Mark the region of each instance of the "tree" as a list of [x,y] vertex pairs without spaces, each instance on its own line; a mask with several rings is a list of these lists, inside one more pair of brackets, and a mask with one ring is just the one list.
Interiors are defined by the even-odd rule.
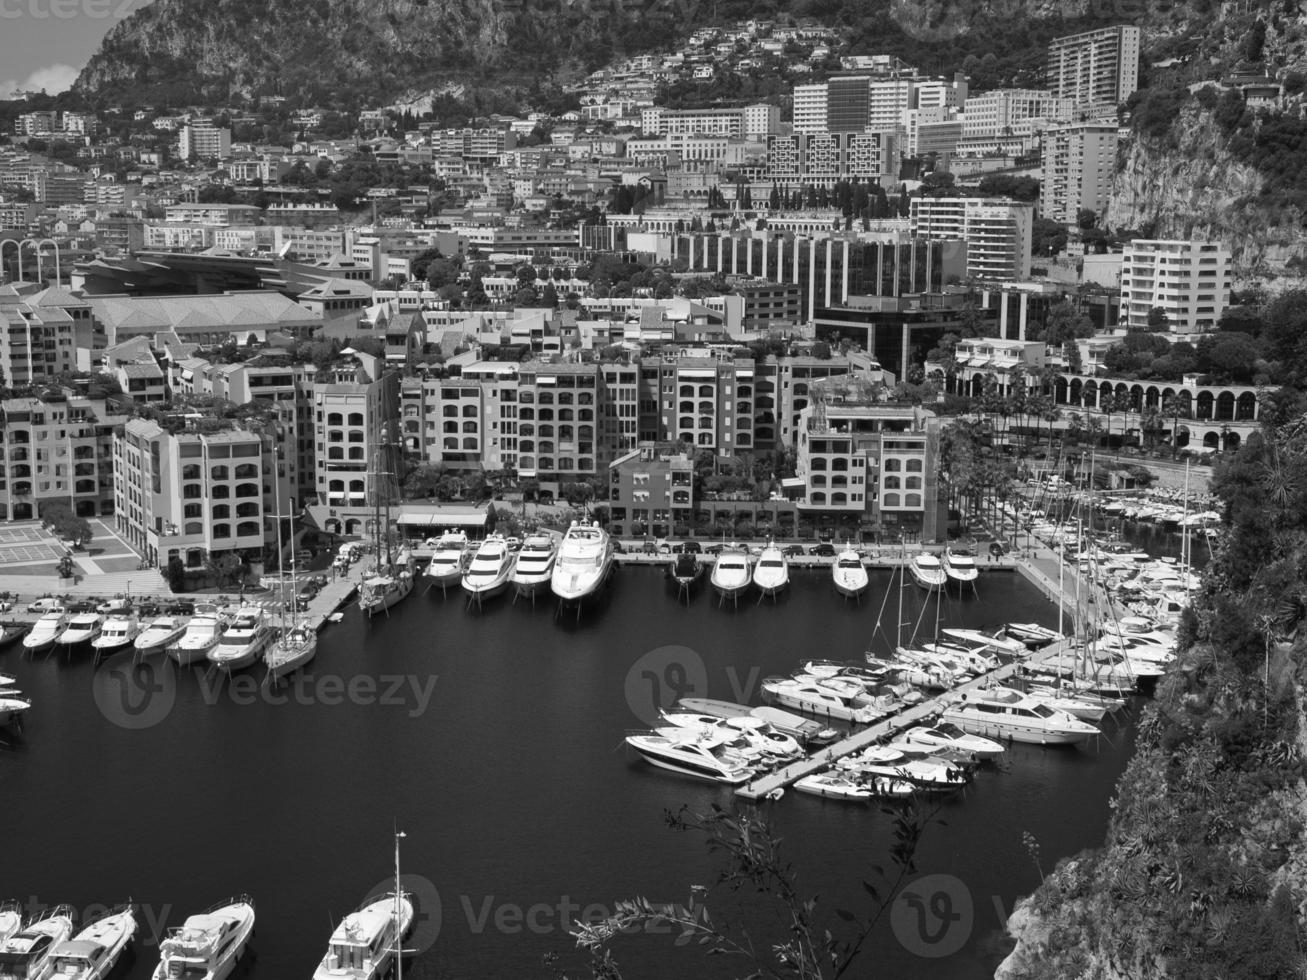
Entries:
[[1164,308],[1154,306],[1150,308],[1147,315],[1146,326],[1146,331],[1157,333],[1169,331],[1169,318]]
[[578,923],[577,946],[590,954],[594,977],[621,978],[609,945],[619,936],[643,932],[665,932],[695,940],[708,953],[741,958],[750,976],[790,976],[804,980],[851,975],[865,944],[915,868],[915,854],[933,814],[914,805],[905,810],[885,810],[893,821],[893,841],[890,846],[891,874],[873,869],[878,882],[862,881],[870,906],[860,913],[835,908],[840,925],[823,926],[817,920],[818,900],[802,896],[795,867],[782,859],[780,843],[757,810],[735,812],[716,806],[703,814],[684,808],[676,814],[666,813],[669,828],[703,835],[709,854],[726,859],[714,885],[734,894],[745,888],[755,898],[773,903],[781,926],[774,942],[757,942],[730,921],[714,922],[707,905],[713,890],[701,885],[692,886],[687,904],[654,904],[641,897],[617,903],[612,915],[593,923]]
[[94,533],[89,521],[75,514],[70,504],[66,501],[44,501],[39,508],[43,525],[48,526],[56,536],[63,540],[70,541],[74,548],[82,548],[92,540]]
[[185,589],[185,565],[179,557],[173,555],[162,570],[162,574],[168,583],[170,590],[174,593],[182,593]]

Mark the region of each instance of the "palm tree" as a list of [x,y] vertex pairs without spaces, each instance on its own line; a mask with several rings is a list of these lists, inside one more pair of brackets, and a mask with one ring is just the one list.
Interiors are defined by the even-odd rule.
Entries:
[[1110,446],[1111,428],[1112,417],[1118,406],[1118,400],[1113,392],[1109,391],[1100,393],[1099,404],[1100,413],[1106,416],[1106,440]]

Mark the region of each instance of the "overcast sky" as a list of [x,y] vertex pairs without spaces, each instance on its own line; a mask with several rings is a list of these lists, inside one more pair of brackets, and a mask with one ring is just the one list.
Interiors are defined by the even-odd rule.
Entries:
[[69,88],[108,30],[135,10],[149,4],[150,0],[0,0],[0,98],[16,90],[45,90],[52,94]]

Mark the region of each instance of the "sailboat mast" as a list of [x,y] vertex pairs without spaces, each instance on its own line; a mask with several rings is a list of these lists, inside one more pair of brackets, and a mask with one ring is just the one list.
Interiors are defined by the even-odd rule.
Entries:
[[1190,565],[1191,561],[1191,545],[1189,513],[1190,475],[1190,460],[1186,458],[1184,492],[1184,516],[1182,520],[1182,536],[1181,563],[1184,576],[1186,599],[1186,605],[1190,604],[1191,597],[1189,584],[1191,573]]
[[402,980],[403,947],[402,925],[403,921],[402,908],[403,897],[401,888],[400,865],[400,840],[405,837],[406,833],[395,831],[395,908],[394,912],[396,955],[395,980]]
[[[282,564],[284,552],[281,521],[279,470],[277,455],[277,449],[274,445],[273,458],[277,555],[277,567],[280,598],[279,623],[281,631],[285,634],[285,603],[286,605],[284,571]],[[292,577],[294,573],[292,565]]]

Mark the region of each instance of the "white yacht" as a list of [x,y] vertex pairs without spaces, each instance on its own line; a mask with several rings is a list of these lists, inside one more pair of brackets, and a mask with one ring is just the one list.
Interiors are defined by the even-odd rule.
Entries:
[[751,581],[750,556],[746,550],[738,546],[731,546],[723,549],[717,557],[710,578],[713,588],[722,599],[736,599],[748,589]]
[[214,667],[228,672],[245,668],[253,664],[264,652],[273,639],[273,629],[267,620],[265,610],[260,606],[247,605],[236,609],[227,628],[222,634],[217,645],[207,653],[207,658]]
[[462,588],[477,602],[499,595],[507,588],[514,565],[515,557],[503,535],[492,532],[481,542],[469,563],[462,577]]
[[670,725],[718,736],[726,743],[746,745],[752,751],[743,754],[753,754],[775,758],[791,758],[802,754],[802,748],[794,737],[776,729],[763,719],[749,715],[724,718],[711,715],[677,711],[671,712],[663,711],[660,717]]
[[668,568],[668,576],[676,585],[680,591],[688,595],[701,581],[705,567],[699,555],[691,552],[684,552],[677,555],[672,563]]
[[788,563],[781,549],[769,542],[759,556],[752,573],[752,582],[764,596],[776,596],[789,584],[789,574]]
[[944,570],[948,580],[962,584],[974,583],[978,577],[978,570],[973,553],[969,550],[946,548],[943,563]]
[[964,731],[973,734],[1043,745],[1077,744],[1101,733],[1098,728],[1065,712],[1051,708],[1038,698],[1008,688],[967,690],[946,705],[940,720],[951,723]]
[[7,725],[20,718],[32,707],[30,699],[12,690],[0,691],[0,726]]
[[861,556],[851,545],[847,546],[838,554],[832,567],[832,576],[834,587],[838,593],[848,598],[856,598],[869,588],[869,574]]
[[901,734],[900,738],[911,744],[933,749],[948,749],[968,753],[982,759],[996,758],[1005,752],[1004,746],[994,740],[966,733],[955,725],[946,722],[942,722],[930,727],[915,727],[907,730]]
[[1025,644],[1004,635],[1001,631],[992,635],[979,630],[947,627],[941,630],[942,634],[955,641],[970,645],[975,648],[1013,656],[1024,656],[1029,653],[1029,649]]
[[882,717],[883,713],[868,703],[860,688],[856,692],[850,689],[838,688],[829,681],[819,681],[815,679],[808,681],[791,678],[772,677],[764,680],[762,689],[777,703],[811,714],[862,724],[868,724]]
[[411,557],[403,553],[393,562],[381,565],[361,582],[359,600],[360,609],[370,617],[387,610],[409,595],[414,585]]
[[720,739],[701,736],[693,730],[679,729],[674,737],[652,734],[631,735],[626,737],[626,743],[651,765],[671,771],[724,783],[739,784],[747,781],[754,773],[754,769],[746,758],[725,748]]
[[205,660],[211,650],[215,648],[228,624],[227,618],[215,604],[203,604],[196,607],[196,615],[191,618],[183,635],[167,648],[168,656],[182,666],[189,666]]
[[182,927],[170,931],[160,946],[160,962],[153,974],[153,980],[174,980],[179,977],[188,980],[223,980],[231,974],[246,947],[254,928],[255,912],[252,900],[244,895],[214,907],[202,913],[188,917]]
[[941,589],[946,585],[947,577],[939,557],[929,552],[922,552],[913,556],[909,563],[909,570],[916,584],[927,591],[936,591]]
[[105,657],[131,648],[141,630],[140,623],[134,615],[125,614],[107,616],[99,635],[91,643],[97,657]]
[[69,618],[66,612],[51,612],[41,616],[23,638],[22,644],[25,651],[34,654],[50,650],[69,624]]
[[413,904],[407,895],[388,894],[367,900],[359,909],[345,917],[330,937],[328,951],[314,973],[314,980],[378,980],[386,976],[401,940],[411,927],[414,916]]
[[443,533],[436,544],[434,553],[427,567],[425,575],[435,584],[443,588],[460,583],[464,570],[464,558],[468,545],[467,534],[461,530],[451,530]]
[[92,612],[72,614],[64,631],[59,635],[56,641],[58,645],[70,650],[74,647],[93,642],[99,636],[103,626],[104,618],[101,614]]
[[46,980],[53,975],[54,960],[51,955],[55,947],[67,940],[72,935],[72,908],[63,905],[49,909],[0,944],[0,980]]
[[132,908],[126,907],[107,914],[80,930],[74,937],[55,946],[50,956],[54,963],[53,976],[65,980],[103,980],[111,973],[137,933],[138,924]]
[[1005,625],[1004,629],[1008,636],[1031,647],[1042,647],[1066,638],[1062,633],[1032,622],[1026,623],[1010,623]]
[[147,654],[160,650],[166,649],[182,637],[189,625],[189,618],[169,615],[163,615],[151,620],[136,637],[133,645],[137,654]]
[[551,534],[542,531],[527,535],[518,554],[511,577],[517,595],[532,597],[549,588],[558,550],[557,542]]
[[[797,780],[792,787],[797,791],[830,799],[860,802],[867,802],[881,795],[870,781],[866,781],[846,772],[835,770],[829,770],[824,772],[815,773]],[[910,784],[904,796],[910,794],[911,790]]]
[[15,902],[0,903],[0,944],[2,944],[12,936],[21,930],[24,922],[21,907]]
[[306,622],[297,622],[281,633],[269,647],[264,659],[267,670],[267,680],[275,680],[292,672],[310,662],[315,657],[318,638],[315,630]]
[[580,603],[597,592],[611,573],[614,560],[614,551],[609,535],[596,523],[583,522],[572,523],[560,544],[551,578],[551,591],[565,603]]

